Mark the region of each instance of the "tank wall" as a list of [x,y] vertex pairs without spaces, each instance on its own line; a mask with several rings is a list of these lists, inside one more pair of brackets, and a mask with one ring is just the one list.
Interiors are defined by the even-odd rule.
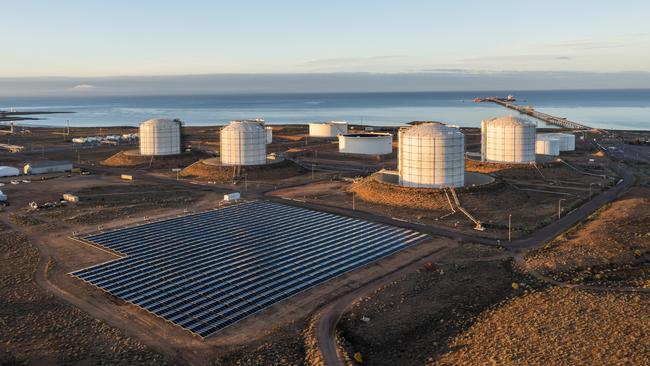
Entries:
[[272,140],[273,132],[271,127],[267,127],[265,128],[266,134],[266,143],[268,144],[272,143]]
[[139,132],[139,146],[140,154],[147,156],[171,155],[180,154],[180,127],[177,123],[173,123],[144,123],[140,125]]
[[399,163],[400,185],[415,187],[441,188],[446,187],[462,187],[464,183],[464,136],[460,134],[449,135],[445,137],[439,136],[426,136],[410,135],[406,133],[399,133]]
[[485,144],[484,153],[484,161],[515,163],[527,163],[535,161],[536,134],[534,125],[508,125],[504,126],[498,125],[491,126],[488,122],[483,129],[482,140]]
[[261,165],[266,163],[266,133],[264,128],[256,128],[251,130],[247,129],[226,128],[221,129],[220,136],[220,156],[221,164],[226,165]]
[[372,137],[367,138],[359,137],[350,137],[339,135],[339,152],[346,153],[376,155],[392,154],[392,136]]
[[537,139],[557,139],[559,142],[559,151],[575,151],[575,135],[566,133],[549,133],[547,134],[540,134]]
[[559,140],[555,139],[538,139],[536,142],[536,154],[557,156],[560,152],[559,147]]
[[335,137],[340,134],[344,134],[348,132],[348,127],[347,123],[309,123],[309,135],[312,137]]

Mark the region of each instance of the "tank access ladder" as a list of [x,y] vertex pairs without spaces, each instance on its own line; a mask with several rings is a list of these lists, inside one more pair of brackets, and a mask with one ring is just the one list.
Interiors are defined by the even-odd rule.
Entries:
[[480,221],[473,217],[467,210],[462,207],[456,193],[454,188],[452,187],[448,187],[451,192],[454,201],[458,209],[459,210],[472,221],[475,225],[474,230],[483,231],[485,230]]

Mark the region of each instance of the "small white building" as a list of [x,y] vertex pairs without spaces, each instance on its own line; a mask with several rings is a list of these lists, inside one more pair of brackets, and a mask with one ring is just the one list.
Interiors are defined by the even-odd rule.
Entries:
[[226,201],[236,201],[240,199],[241,197],[239,192],[232,192],[234,193],[224,194],[223,200]]

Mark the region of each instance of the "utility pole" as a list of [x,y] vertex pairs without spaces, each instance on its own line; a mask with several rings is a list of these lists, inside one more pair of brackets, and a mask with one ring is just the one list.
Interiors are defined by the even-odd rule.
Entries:
[[352,192],[352,208],[354,212],[355,209],[355,192]]
[[511,220],[512,214],[509,214],[508,219],[508,241],[511,241]]
[[314,164],[312,164],[311,167],[311,179],[313,182],[314,178]]
[[561,217],[561,205],[562,201],[564,201],[567,199],[559,199],[558,204],[558,219],[562,218]]

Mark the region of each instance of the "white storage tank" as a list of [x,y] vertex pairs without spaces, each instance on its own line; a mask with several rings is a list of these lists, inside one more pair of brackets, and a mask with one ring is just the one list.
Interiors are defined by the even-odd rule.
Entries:
[[141,155],[149,156],[172,155],[180,154],[181,146],[181,130],[180,122],[168,119],[150,119],[140,124],[139,129],[139,135],[140,139],[139,146]]
[[550,155],[555,156],[559,155],[560,151],[559,149],[560,143],[558,139],[550,137],[546,137],[538,135],[536,143],[536,154],[543,155]]
[[393,135],[389,133],[358,133],[356,134],[342,134],[338,136],[339,146],[339,152],[344,153],[358,154],[375,155],[383,155],[392,153],[392,147]]
[[220,160],[222,165],[261,165],[266,163],[266,149],[267,133],[262,125],[253,121],[232,121],[229,125],[221,129],[220,134]]
[[398,160],[399,181],[402,186],[435,188],[452,187],[462,187],[464,183],[464,136],[459,130],[440,123],[423,123],[407,129],[400,129],[398,136],[399,143]]
[[346,134],[348,131],[348,123],[344,121],[331,121],[327,122],[317,122],[309,123],[309,136],[313,137],[330,138],[335,137],[340,134]]
[[559,140],[559,151],[575,151],[575,135],[568,133],[546,133],[538,135],[538,140],[541,136],[545,137],[552,138]]
[[266,143],[268,144],[272,143],[272,139],[273,133],[272,127],[268,126],[265,128],[266,132]]
[[536,125],[532,122],[524,118],[511,116],[505,116],[481,121],[481,151],[483,161],[507,163],[526,163],[535,162],[536,136]]

